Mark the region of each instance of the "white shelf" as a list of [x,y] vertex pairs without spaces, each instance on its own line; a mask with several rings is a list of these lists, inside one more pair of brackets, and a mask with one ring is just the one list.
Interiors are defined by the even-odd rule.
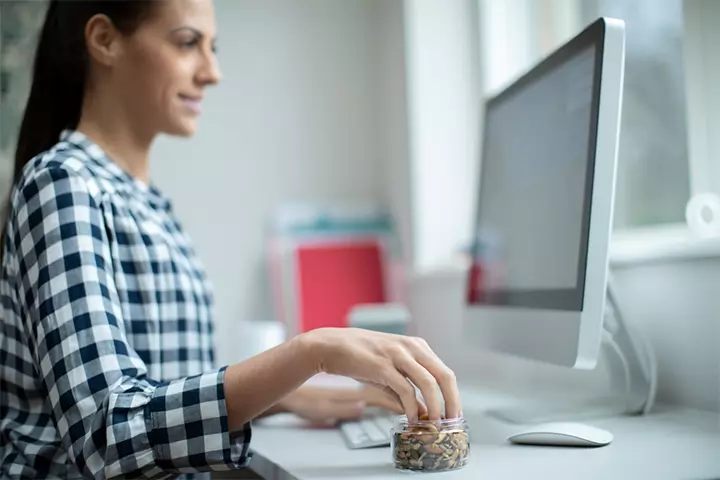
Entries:
[[652,262],[659,262],[685,260],[704,258],[720,257],[720,237],[704,238],[696,236],[684,225],[671,225],[642,229],[636,229],[614,233],[610,248],[610,264],[616,266]]

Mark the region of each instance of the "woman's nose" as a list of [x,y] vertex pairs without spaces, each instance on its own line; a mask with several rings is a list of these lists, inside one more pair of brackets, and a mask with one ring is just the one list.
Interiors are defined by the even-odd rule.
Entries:
[[214,54],[206,55],[206,60],[198,73],[198,80],[204,85],[216,85],[222,80],[222,76],[217,59]]

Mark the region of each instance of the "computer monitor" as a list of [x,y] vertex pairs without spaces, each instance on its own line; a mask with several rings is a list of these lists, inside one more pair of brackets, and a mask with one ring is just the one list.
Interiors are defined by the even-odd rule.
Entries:
[[602,336],[606,294],[609,243],[611,236],[624,69],[624,22],[602,17],[485,103],[484,126],[472,261],[467,282],[464,337],[474,345],[552,364],[590,370],[596,365]]

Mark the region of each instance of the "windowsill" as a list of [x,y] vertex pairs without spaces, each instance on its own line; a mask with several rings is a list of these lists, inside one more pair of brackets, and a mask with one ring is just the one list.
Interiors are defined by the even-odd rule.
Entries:
[[609,255],[611,265],[618,266],[663,261],[678,261],[702,258],[720,257],[720,237],[702,238],[695,235],[683,224],[638,229],[618,231],[613,234]]
[[[681,224],[614,231],[609,251],[610,266],[619,266],[672,261],[678,261],[707,258],[720,258],[720,237],[708,238],[701,238],[691,233],[687,226]],[[408,274],[408,280],[429,279],[463,279],[468,267],[468,260],[461,255],[446,263],[425,268],[415,267]]]

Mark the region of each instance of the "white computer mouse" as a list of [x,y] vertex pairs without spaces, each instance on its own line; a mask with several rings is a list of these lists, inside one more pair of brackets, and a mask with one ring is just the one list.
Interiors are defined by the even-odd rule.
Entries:
[[589,425],[580,423],[565,422],[567,423],[547,423],[539,424],[516,433],[507,438],[509,441],[516,444],[531,445],[556,446],[587,447],[596,447],[608,445],[614,438],[611,432]]

